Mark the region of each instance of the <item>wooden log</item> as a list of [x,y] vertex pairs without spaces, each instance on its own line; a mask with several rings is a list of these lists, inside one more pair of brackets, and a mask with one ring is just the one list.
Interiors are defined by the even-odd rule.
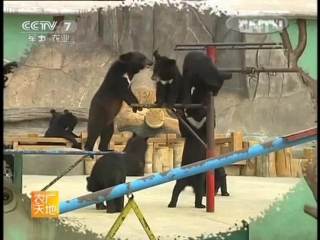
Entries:
[[184,146],[184,142],[179,142],[172,144],[172,145],[174,157],[174,167],[177,167],[181,166],[182,155],[183,153]]
[[303,178],[304,177],[303,175],[302,168],[304,164],[308,162],[308,159],[292,159],[291,162],[291,177]]
[[153,143],[148,143],[148,146],[145,157],[145,164],[144,173],[149,174],[153,172],[152,170],[153,160]]
[[[158,173],[162,171],[163,163],[163,158],[167,157],[167,154],[165,157],[163,154],[163,150],[162,150],[159,151],[159,147],[154,147],[153,156],[153,162],[152,167],[153,173]],[[163,147],[160,147],[161,150],[162,148]]]
[[266,177],[275,177],[277,176],[275,160],[276,156],[274,152],[271,152],[271,153],[263,155],[257,158],[256,165],[256,170],[257,176]]
[[309,159],[313,161],[315,160],[315,149],[313,148],[304,148],[303,151],[303,158],[305,159]]
[[124,131],[120,133],[121,137],[128,138],[128,139],[132,137],[133,133],[129,131]]
[[147,126],[148,126],[153,129],[158,129],[162,127],[164,125],[165,119],[164,120],[165,116],[163,110],[164,109],[149,109],[147,113],[145,115],[144,120]]
[[291,175],[291,168],[292,152],[292,148],[288,148],[277,151],[276,152],[276,168],[277,176],[280,177],[290,177]]
[[[230,152],[232,152],[237,151],[242,149],[243,140],[243,136],[242,132],[232,132],[231,135]],[[234,165],[244,165],[246,164],[246,160],[235,163]]]
[[[256,176],[256,158],[251,158],[246,160],[246,165],[242,165],[241,167],[241,171],[240,172],[241,176]],[[250,147],[258,143],[258,141],[251,141],[247,142],[243,142],[243,149]]]
[[168,152],[169,166],[169,170],[173,168],[174,162],[173,164],[174,160],[174,157],[173,148],[168,147],[170,148],[168,148]]

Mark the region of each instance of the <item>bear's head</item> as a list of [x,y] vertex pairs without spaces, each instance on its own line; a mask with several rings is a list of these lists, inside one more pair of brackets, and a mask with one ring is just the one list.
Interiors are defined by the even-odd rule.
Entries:
[[168,81],[174,78],[176,73],[177,66],[176,65],[176,61],[165,56],[161,56],[158,52],[157,49],[153,54],[155,61],[153,69],[153,73],[151,79],[154,81]]
[[99,190],[101,189],[98,189],[95,183],[90,176],[86,178],[87,184],[87,191],[92,192],[94,192]]
[[71,112],[66,109],[63,114],[57,116],[57,114],[55,117],[58,122],[59,125],[66,129],[68,129],[72,131],[76,126],[78,124],[78,120],[76,116],[74,116]]
[[150,137],[142,137],[138,135],[134,132],[132,136],[127,142],[126,146],[123,151],[127,153],[134,154],[137,160],[138,159],[145,159],[145,154],[147,150],[148,146],[147,141],[149,138]]
[[125,63],[127,71],[128,76],[130,81],[133,79],[134,75],[138,73],[145,68],[147,68],[153,65],[153,62],[149,59],[143,54],[139,52],[129,52],[119,56],[119,60],[124,63]]

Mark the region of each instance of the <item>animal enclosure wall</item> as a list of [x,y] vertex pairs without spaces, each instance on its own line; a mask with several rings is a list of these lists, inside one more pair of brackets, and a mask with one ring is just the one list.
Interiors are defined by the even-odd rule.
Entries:
[[[11,134],[29,131],[43,133],[46,127],[46,120],[49,116],[48,111],[51,107],[68,108],[82,119],[77,131],[85,131],[89,103],[93,95],[101,83],[111,63],[120,53],[132,50],[141,51],[151,58],[153,50],[157,49],[163,54],[176,59],[180,67],[186,52],[173,52],[175,44],[246,41],[248,42],[281,41],[280,34],[276,33],[268,35],[244,35],[228,29],[225,24],[228,16],[217,16],[208,12],[201,13],[193,8],[177,9],[173,6],[157,5],[153,7],[113,9],[105,12],[85,14],[74,16],[65,16],[66,19],[73,19],[77,21],[78,27],[77,32],[70,35],[70,43],[60,43],[44,42],[30,46],[26,35],[20,33],[21,23],[27,19],[49,19],[53,16],[5,14],[4,45],[6,58],[13,60],[22,57],[19,68],[11,77],[5,93],[5,132]],[[224,84],[223,88],[216,100],[218,126],[216,132],[224,134],[233,131],[241,131],[246,135],[261,135],[274,136],[288,133],[313,126],[315,117],[309,92],[299,75],[295,73],[261,74],[260,79],[250,79],[242,74],[235,74],[232,79]],[[177,133],[177,121],[164,110],[146,110],[139,114],[133,114],[125,105],[117,121],[119,131],[132,130],[146,134],[167,133]],[[285,65],[285,57],[282,50],[244,51],[217,51],[217,66],[223,68],[252,66],[267,67]],[[315,60],[316,56],[316,29],[317,24],[315,20],[306,20],[307,42],[306,47],[298,63],[313,78],[316,74]],[[141,102],[154,102],[154,85],[150,79],[151,71],[147,69],[135,77],[132,87]],[[293,46],[298,43],[298,29],[295,18],[289,24],[288,32]],[[156,130],[146,126],[144,118],[150,114],[156,121],[165,123]],[[28,54],[24,53],[24,48],[28,49]]]

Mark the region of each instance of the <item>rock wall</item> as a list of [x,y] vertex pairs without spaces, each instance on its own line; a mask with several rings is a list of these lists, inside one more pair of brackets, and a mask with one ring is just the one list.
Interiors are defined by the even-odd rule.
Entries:
[[[160,53],[176,59],[180,68],[186,51],[174,51],[175,44],[222,42],[238,42],[245,41],[249,42],[274,41],[266,36],[245,36],[226,28],[226,16],[218,17],[208,12],[200,13],[191,7],[180,10],[172,6],[162,5],[157,5],[153,8],[149,7],[119,8],[111,9],[106,12],[77,16],[78,31],[70,37],[71,43],[57,43],[49,42],[39,45],[33,46],[27,57],[21,60],[20,66],[11,78],[5,92],[5,132],[10,133],[44,131],[47,125],[44,121],[44,112],[40,111],[27,121],[24,121],[25,110],[14,121],[10,115],[10,108],[34,108],[47,107],[46,111],[53,107],[67,108],[71,110],[81,109],[82,116],[84,120],[92,97],[100,85],[112,61],[121,53],[134,50],[142,52],[151,58],[154,50],[158,49]],[[226,82],[216,99],[217,117],[218,126],[215,132],[224,133],[232,131],[242,131],[246,134],[269,135],[278,135],[285,134],[313,126],[315,118],[309,93],[297,73],[279,74],[272,76],[261,74],[259,79],[251,80],[243,74],[234,74],[232,79]],[[222,50],[217,52],[217,66],[223,68],[251,66],[258,64],[263,67],[285,65],[285,57],[281,50],[259,51]],[[143,88],[141,95],[149,91],[154,91],[154,86],[150,78],[152,70],[145,70],[133,79],[132,87],[136,92]],[[173,127],[160,129],[152,133],[176,131],[177,129]],[[78,131],[85,130],[86,122],[82,121]],[[146,126],[142,126],[140,130],[144,131]],[[145,101],[153,102],[153,98]]]

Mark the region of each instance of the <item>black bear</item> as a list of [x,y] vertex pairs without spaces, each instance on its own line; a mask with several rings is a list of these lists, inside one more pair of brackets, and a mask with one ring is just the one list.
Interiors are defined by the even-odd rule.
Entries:
[[[81,145],[76,141],[77,135],[74,134],[73,131],[75,127],[78,123],[78,121],[77,117],[67,110],[65,110],[63,114],[57,114],[53,116],[52,117],[50,125],[49,123],[49,127],[47,130],[44,135],[44,137],[59,137],[64,138],[72,142],[72,148],[76,148],[81,149]],[[51,113],[53,112],[55,111],[51,111]]]
[[176,103],[180,102],[181,95],[183,84],[182,76],[176,64],[176,61],[165,56],[160,56],[157,50],[153,53],[155,60],[153,70],[153,74],[151,78],[154,81],[156,81],[156,103],[160,106],[165,105],[169,107]]
[[[139,52],[129,52],[119,56],[119,57],[111,66],[102,84],[92,99],[89,111],[88,125],[87,127],[88,137],[85,146],[85,150],[92,151],[97,138],[100,136],[100,143],[98,147],[99,151],[109,151],[108,146],[111,138],[114,132],[114,119],[120,111],[123,101],[129,105],[134,103],[138,103],[138,100],[131,90],[130,83],[135,74],[147,67],[152,66],[153,62],[150,60],[143,54]],[[134,112],[142,110],[141,108],[133,108]]]
[[[206,93],[192,86],[190,96],[193,104],[198,104],[202,103],[204,106],[203,108],[193,109],[184,109],[183,113],[181,117],[189,126],[199,137],[204,142],[206,142],[206,119],[207,111],[206,107],[208,97]],[[176,207],[179,195],[187,186],[191,186],[193,188],[195,195],[195,208],[205,208],[205,205],[202,204],[202,199],[205,194],[206,184],[206,173],[200,173],[200,174],[177,180],[173,190],[171,200],[168,206],[171,208]],[[185,138],[185,144],[182,159],[181,166],[187,165],[198,161],[206,159],[206,150],[204,146],[200,142],[185,126],[179,118],[179,127],[181,134],[181,136]],[[225,174],[222,178],[221,173],[221,169],[217,170],[219,171],[215,171],[216,187],[215,189],[216,193],[221,184],[222,180],[221,179],[225,179]]]
[[[87,179],[87,190],[93,192],[94,192],[120,184],[126,182],[126,176],[144,176],[145,154],[148,146],[147,143],[148,137],[141,137],[134,133],[132,137],[128,141],[124,150],[124,153],[112,152],[99,158],[94,165],[90,175]],[[124,206],[124,196],[108,201],[106,207],[103,203],[96,204],[96,209],[98,210],[107,209],[107,213],[121,212]]]
[[[10,177],[13,182],[14,170],[14,158],[13,154],[7,155],[9,154],[4,154],[3,159],[4,160],[6,164],[6,168],[11,170],[11,175]],[[12,149],[12,146],[10,146],[3,144],[3,148],[4,150],[8,149]],[[6,171],[6,176],[8,176],[8,171]]]
[[13,73],[13,69],[18,67],[18,64],[15,62],[10,62],[8,63],[3,66],[4,74],[4,88],[7,86],[5,85],[8,79],[8,77],[6,75],[10,73]]
[[[52,115],[52,116],[49,123],[49,127],[50,127],[56,118],[63,115],[63,114],[67,114],[70,113],[69,110],[65,109],[63,113],[58,112],[54,109],[51,109],[50,112]],[[76,138],[79,138],[79,136],[77,136],[77,135],[73,133],[74,127],[77,125],[78,121],[79,120],[75,120],[70,122],[71,124],[71,126],[68,126],[66,130],[67,131],[71,134]]]
[[212,92],[213,96],[217,96],[218,93],[223,84],[224,80],[230,79],[232,76],[232,74],[221,71],[218,70],[214,65],[211,58],[205,54],[201,52],[193,51],[195,52],[189,52],[184,59],[183,66],[183,73],[182,75],[184,80],[183,93],[183,103],[191,103],[191,88],[194,87],[199,90],[203,90],[203,92]]

